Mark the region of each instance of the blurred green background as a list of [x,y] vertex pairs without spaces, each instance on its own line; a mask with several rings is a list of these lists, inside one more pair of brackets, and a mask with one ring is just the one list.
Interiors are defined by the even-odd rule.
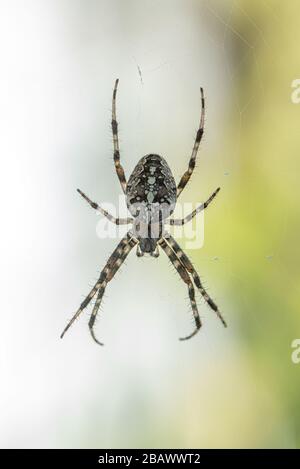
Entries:
[[[300,447],[300,364],[292,363],[292,341],[300,337],[299,292],[299,128],[300,104],[292,103],[292,81],[300,77],[299,44],[300,2],[269,0],[152,0],[26,1],[2,1],[0,25],[2,66],[1,107],[3,170],[1,178],[3,229],[1,233],[3,250],[1,282],[3,290],[0,350],[1,400],[0,446],[5,447],[158,447],[183,448]],[[205,239],[203,249],[187,250],[208,290],[221,309],[229,325],[226,331],[198,296],[204,327],[190,342],[179,343],[177,339],[193,327],[186,290],[162,254],[158,260],[137,258],[133,253],[107,290],[97,329],[106,346],[98,349],[89,336],[86,312],[61,342],[59,335],[115,247],[117,239],[99,239],[96,234],[97,219],[74,191],[78,186],[94,200],[117,204],[120,190],[113,168],[110,126],[111,94],[115,77],[120,77],[118,104],[122,159],[128,177],[140,156],[154,151],[166,157],[178,181],[186,168],[200,113],[199,87],[203,85],[206,97],[206,126],[195,172],[181,200],[196,203],[207,198],[218,185],[222,190],[205,215]]]
[[[289,360],[291,342],[299,333],[299,251],[296,246],[299,232],[298,176],[299,172],[298,142],[299,107],[291,101],[291,83],[299,74],[299,58],[297,52],[299,40],[299,3],[291,1],[284,4],[276,1],[266,2],[255,2],[240,1],[234,3],[231,26],[234,56],[234,65],[232,69],[235,106],[232,111],[232,118],[228,131],[232,141],[239,139],[237,152],[234,159],[234,174],[228,177],[226,200],[226,212],[222,211],[216,219],[216,227],[206,227],[210,242],[224,257],[221,270],[222,279],[235,307],[234,323],[251,375],[245,389],[236,380],[238,372],[233,368],[227,379],[236,381],[237,416],[231,413],[231,418],[239,427],[239,445],[278,447],[299,447],[299,403],[300,368]],[[239,407],[237,394],[251,394],[246,410]],[[234,444],[232,422],[227,428],[226,446]],[[230,165],[232,155],[226,146],[227,161]],[[250,425],[246,425],[245,412],[249,415]]]

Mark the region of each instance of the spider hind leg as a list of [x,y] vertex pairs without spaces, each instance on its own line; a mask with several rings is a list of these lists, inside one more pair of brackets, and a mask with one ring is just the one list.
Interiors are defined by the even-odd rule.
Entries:
[[97,297],[89,322],[89,328],[92,336],[96,343],[103,345],[95,336],[93,328],[105,289],[108,283],[114,276],[117,271],[120,267],[131,250],[135,246],[137,242],[132,236],[129,231],[123,238],[111,255],[102,271],[98,280],[93,288],[80,306],[78,310],[62,332],[61,339],[74,322],[88,305],[96,294],[97,292]]
[[166,254],[184,282],[187,284],[188,288],[189,297],[192,309],[196,327],[192,333],[185,337],[180,338],[181,341],[189,339],[196,335],[199,331],[202,325],[199,314],[195,298],[195,291],[193,283],[189,274],[186,268],[179,257],[172,248],[166,239],[162,238],[159,242],[160,245]]
[[168,242],[172,249],[180,259],[182,263],[185,267],[188,272],[192,277],[195,285],[198,289],[201,294],[208,305],[217,315],[221,321],[225,328],[227,324],[220,311],[218,307],[211,298],[203,286],[200,278],[197,272],[191,262],[187,256],[182,250],[179,245],[173,237],[170,234],[168,238]]
[[121,241],[109,259],[101,274],[103,275],[103,279],[99,287],[97,296],[95,304],[92,311],[88,325],[92,337],[97,344],[102,345],[104,344],[98,340],[95,335],[94,328],[95,321],[97,316],[102,299],[107,285],[112,279],[121,266],[132,249],[136,245],[137,241],[132,237],[130,233],[127,233]]

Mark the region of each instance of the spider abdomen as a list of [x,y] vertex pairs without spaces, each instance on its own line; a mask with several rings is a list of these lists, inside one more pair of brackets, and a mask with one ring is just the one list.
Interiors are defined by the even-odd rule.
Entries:
[[177,189],[175,181],[170,168],[164,158],[155,154],[149,154],[140,159],[133,171],[128,181],[126,193],[127,204],[128,208],[132,215],[139,218],[148,223],[158,221],[169,217],[174,210],[176,202],[176,195]]

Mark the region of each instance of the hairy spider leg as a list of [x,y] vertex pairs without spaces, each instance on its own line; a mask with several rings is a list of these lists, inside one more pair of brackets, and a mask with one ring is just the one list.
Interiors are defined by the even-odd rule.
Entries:
[[196,208],[193,212],[182,219],[171,219],[166,222],[169,225],[179,225],[181,226],[187,223],[192,220],[195,216],[206,208],[210,204],[217,194],[221,188],[217,188],[213,193],[207,200],[207,201],[202,204]]
[[117,79],[114,86],[112,102],[112,120],[111,122],[113,138],[114,154],[114,161],[116,172],[120,182],[124,195],[126,192],[126,186],[127,186],[125,174],[123,167],[120,162],[120,152],[119,148],[118,129],[118,125],[116,115],[116,98],[119,79]]
[[92,312],[89,322],[89,326],[90,332],[94,341],[100,345],[104,345],[96,338],[94,330],[93,329],[97,314],[105,291],[107,285],[112,279],[132,249],[137,243],[137,240],[129,234],[127,234],[124,243],[122,243],[123,239],[119,245],[113,253],[109,259],[100,276],[101,280],[96,300]]
[[194,170],[195,166],[196,158],[198,150],[204,131],[205,104],[204,93],[202,86],[200,89],[201,95],[201,115],[199,127],[196,136],[195,140],[194,145],[187,170],[182,177],[177,187],[177,197],[178,197],[188,182]]
[[[118,264],[118,269],[125,258],[123,259],[123,255],[124,251],[128,254],[126,247],[127,247],[130,242],[131,249],[136,243],[136,241],[133,245],[133,238],[128,232],[122,239],[108,260],[106,265],[102,271],[99,278],[94,286],[88,295],[81,304],[79,308],[75,314],[69,322],[61,334],[61,339],[74,322],[88,305],[95,295],[97,291],[106,286],[109,280],[113,277],[114,273],[114,265]],[[119,259],[123,260],[120,264]],[[110,274],[113,272],[113,275]]]
[[80,189],[77,189],[78,193],[88,202],[91,207],[103,215],[111,221],[117,225],[122,225],[129,224],[133,222],[133,218],[116,218],[109,213],[96,203],[91,201]]
[[188,291],[193,313],[194,318],[196,326],[196,329],[192,333],[187,336],[179,339],[181,340],[185,340],[189,339],[195,335],[200,329],[202,324],[200,318],[195,298],[195,292],[194,288],[193,283],[188,272],[186,268],[183,264],[178,256],[169,244],[169,240],[163,238],[158,242],[167,255],[182,279],[186,283],[188,287]]
[[189,259],[182,249],[179,245],[171,235],[168,236],[168,242],[172,249],[185,267],[192,277],[196,286],[200,292],[204,299],[210,307],[217,315],[225,327],[227,327],[227,325],[218,308],[218,307],[210,297],[204,288],[202,284],[199,276],[197,272]]

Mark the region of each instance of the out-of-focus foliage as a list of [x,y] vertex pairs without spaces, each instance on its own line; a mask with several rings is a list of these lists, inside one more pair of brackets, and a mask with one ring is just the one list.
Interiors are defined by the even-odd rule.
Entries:
[[[233,97],[232,118],[227,128],[229,145],[224,153],[232,152],[231,141],[237,144],[232,171],[228,175],[218,202],[223,207],[214,218],[213,227],[209,221],[206,225],[206,236],[219,254],[223,284],[229,292],[234,310],[230,316],[230,322],[235,323],[236,331],[246,360],[250,365],[252,374],[246,386],[236,366],[226,378],[236,381],[236,393],[229,398],[235,401],[239,413],[240,393],[249,402],[243,408],[238,427],[231,427],[226,418],[227,437],[218,441],[219,445],[234,445],[233,435],[238,433],[239,444],[249,446],[300,446],[300,367],[291,362],[291,344],[293,339],[300,336],[300,251],[298,247],[300,228],[299,180],[300,166],[299,152],[300,148],[299,130],[300,106],[291,102],[292,81],[300,76],[299,59],[299,24],[300,6],[298,2],[260,1],[236,1],[232,10],[230,26],[226,34],[235,51],[232,72]],[[224,18],[229,14],[225,8]]]

